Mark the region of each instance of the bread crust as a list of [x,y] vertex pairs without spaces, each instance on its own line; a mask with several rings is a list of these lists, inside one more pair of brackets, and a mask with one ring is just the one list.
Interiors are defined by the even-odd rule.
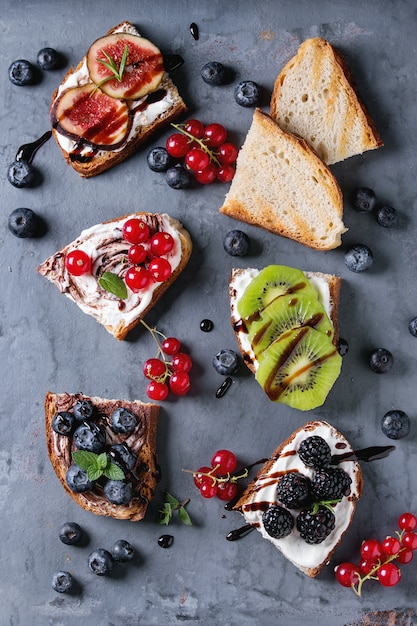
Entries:
[[[94,514],[132,521],[139,521],[144,517],[149,503],[152,499],[156,489],[158,473],[156,449],[159,406],[151,403],[144,403],[138,400],[128,401],[86,396],[82,394],[56,393],[47,391],[44,404],[46,440],[48,455],[55,472],[66,492],[78,505]],[[132,483],[134,495],[131,501],[125,505],[116,505],[109,502],[104,496],[101,487],[95,487],[92,492],[76,493],[70,490],[66,482],[66,473],[72,462],[71,455],[75,447],[71,438],[57,434],[52,428],[52,420],[57,411],[70,411],[77,400],[91,400],[98,416],[97,423],[103,425],[111,444],[127,442],[138,456],[133,471],[137,479],[130,473],[129,478]],[[133,412],[138,418],[138,425],[131,435],[116,434],[110,427],[110,415],[118,407],[125,408]],[[138,450],[134,449],[136,445],[140,446]]]

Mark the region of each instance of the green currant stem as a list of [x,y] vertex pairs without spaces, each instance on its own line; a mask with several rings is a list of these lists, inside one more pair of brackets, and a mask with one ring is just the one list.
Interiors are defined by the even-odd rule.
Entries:
[[172,126],[180,132],[188,137],[192,142],[196,142],[208,155],[211,161],[213,161],[219,168],[221,165],[213,151],[210,150],[203,140],[199,139],[195,137],[191,134],[184,130],[183,125],[171,123],[171,127]]
[[241,474],[231,473],[229,472],[226,476],[218,477],[213,474],[218,469],[219,465],[217,465],[209,472],[205,473],[197,472],[190,470],[181,470],[185,472],[193,474],[193,477],[197,475],[207,477],[212,479],[214,485],[218,483],[225,483],[227,482],[236,483],[239,479],[248,477],[249,472],[246,467]]

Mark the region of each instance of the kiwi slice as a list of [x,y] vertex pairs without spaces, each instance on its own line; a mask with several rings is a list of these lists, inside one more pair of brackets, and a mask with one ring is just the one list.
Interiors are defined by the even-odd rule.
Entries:
[[317,293],[305,275],[301,270],[280,265],[271,265],[264,268],[250,283],[245,290],[237,305],[238,313],[248,326],[255,320],[259,318],[263,310],[275,300],[284,295],[302,292],[317,299]]
[[287,332],[265,349],[258,361],[259,366],[255,376],[258,382],[272,401],[278,401],[301,410],[309,410],[322,405],[340,373],[342,358],[330,339],[323,333],[309,326]]
[[272,301],[263,311],[260,319],[252,322],[249,329],[248,337],[257,358],[271,343],[287,331],[305,326],[310,326],[325,334],[329,339],[333,341],[334,329],[323,306],[318,299],[306,295],[302,292],[284,295]]

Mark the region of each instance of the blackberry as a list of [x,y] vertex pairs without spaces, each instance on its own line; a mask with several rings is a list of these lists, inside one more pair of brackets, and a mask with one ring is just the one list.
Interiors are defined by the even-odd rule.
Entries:
[[297,472],[291,472],[282,476],[277,483],[277,499],[288,508],[293,509],[298,509],[306,506],[310,503],[311,495],[311,484],[309,478]]
[[279,506],[271,506],[265,510],[262,516],[262,521],[266,532],[272,537],[276,539],[282,538],[290,534],[294,526],[294,519],[290,512]]
[[309,544],[318,544],[324,541],[334,528],[335,526],[335,517],[332,511],[325,506],[319,505],[318,508],[315,506],[309,509],[305,509],[300,512],[296,519],[296,527],[299,532],[302,539]]
[[329,500],[339,500],[350,493],[351,478],[342,468],[332,468],[330,467],[317,471],[312,481],[312,489],[315,496],[320,500],[328,501]]
[[331,449],[325,440],[319,436],[315,435],[307,438],[301,442],[298,451],[299,456],[303,463],[308,467],[316,469],[320,469],[329,465],[331,460]]

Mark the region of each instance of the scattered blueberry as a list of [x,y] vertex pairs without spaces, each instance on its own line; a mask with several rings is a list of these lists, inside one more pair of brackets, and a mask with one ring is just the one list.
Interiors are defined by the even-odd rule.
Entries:
[[50,47],[45,47],[40,50],[37,55],[37,64],[41,69],[46,71],[54,69],[59,65],[60,60],[60,56],[58,52],[54,49]]
[[15,161],[9,166],[7,174],[7,178],[10,183],[14,186],[18,188],[31,187],[35,185],[37,181],[38,177],[37,170],[31,164],[26,161]]
[[20,238],[34,237],[39,231],[39,224],[40,226],[39,218],[33,210],[26,208],[19,208],[14,210],[13,210],[8,219],[8,228],[12,234]]
[[94,412],[94,408],[92,402],[88,400],[82,399],[76,402],[73,407],[73,413],[76,420],[81,421],[88,420],[92,418]]
[[168,168],[165,174],[166,181],[169,186],[175,189],[187,189],[190,185],[191,179],[190,175],[187,171],[180,163],[175,166]]
[[116,541],[111,550],[112,557],[115,561],[123,563],[129,561],[133,558],[135,552],[133,548],[130,543],[125,540]]
[[74,522],[66,522],[61,528],[59,532],[59,538],[64,544],[71,545],[77,544],[80,540],[83,534],[82,528],[78,524]]
[[219,62],[213,61],[214,62],[209,62],[204,65],[201,70],[201,76],[204,81],[208,84],[218,86],[223,85],[229,82],[231,78],[229,70],[223,64]]
[[135,428],[137,424],[137,419],[135,415],[130,411],[122,407],[119,407],[112,413],[111,418],[111,424],[114,431],[119,434],[130,434]]
[[239,358],[236,352],[230,349],[223,349],[218,352],[213,359],[213,366],[220,375],[227,376],[234,374],[238,371],[239,367]]
[[388,438],[397,440],[405,437],[409,434],[410,428],[410,420],[407,414],[400,410],[391,410],[385,414],[381,421],[381,427],[383,434],[387,436]]
[[68,469],[66,473],[66,482],[70,490],[76,493],[81,493],[92,490],[94,486],[94,483],[88,479],[88,476],[86,471],[82,469],[76,464],[72,464]]
[[396,209],[387,205],[381,205],[376,211],[376,219],[379,225],[386,228],[396,227],[398,225],[399,219]]
[[376,373],[386,373],[392,368],[393,364],[393,356],[390,351],[383,348],[378,348],[371,353],[369,360],[369,364],[372,371]]
[[66,593],[70,592],[73,586],[73,577],[69,572],[65,571],[59,571],[53,574],[51,584],[54,590],[60,593]]
[[415,337],[417,337],[417,317],[413,317],[409,322],[408,327],[410,334],[414,336]]
[[91,422],[85,422],[76,428],[73,437],[74,445],[80,450],[85,450],[91,452],[98,453],[102,451],[106,442],[106,435],[104,429],[100,426]]
[[111,573],[113,564],[111,554],[105,549],[100,548],[92,551],[88,558],[88,565],[91,571],[95,574],[101,576],[107,575]]
[[155,147],[148,152],[147,158],[147,162],[150,169],[155,172],[164,172],[173,165],[174,161],[172,157],[168,154],[167,150],[163,147]]
[[53,416],[51,424],[53,430],[58,434],[65,436],[69,436],[73,430],[75,425],[75,419],[73,414],[67,411],[59,411]]
[[133,495],[132,484],[130,483],[126,483],[120,480],[108,480],[104,485],[103,489],[105,497],[113,504],[119,505],[126,504],[130,501]]
[[250,240],[247,234],[240,230],[232,230],[227,233],[224,238],[223,243],[224,248],[227,253],[232,256],[237,256],[239,257],[244,256],[248,253],[250,245]]
[[373,264],[374,260],[373,254],[371,250],[368,246],[361,244],[356,244],[345,253],[345,263],[349,270],[357,273],[365,271],[371,268]]
[[256,82],[250,81],[242,81],[236,85],[234,92],[234,96],[235,100],[240,106],[247,107],[252,107],[256,106],[259,102],[260,98],[260,89]]
[[373,190],[366,187],[362,187],[357,190],[356,195],[354,201],[354,205],[355,209],[361,212],[370,212],[374,209],[376,202],[376,196]]
[[8,69],[9,78],[11,82],[15,85],[19,86],[23,86],[32,84],[35,80],[35,67],[27,60],[20,59],[11,63]]
[[133,453],[126,443],[121,443],[112,445],[108,452],[109,455],[112,461],[124,470],[132,470],[135,465],[137,460],[137,456]]

